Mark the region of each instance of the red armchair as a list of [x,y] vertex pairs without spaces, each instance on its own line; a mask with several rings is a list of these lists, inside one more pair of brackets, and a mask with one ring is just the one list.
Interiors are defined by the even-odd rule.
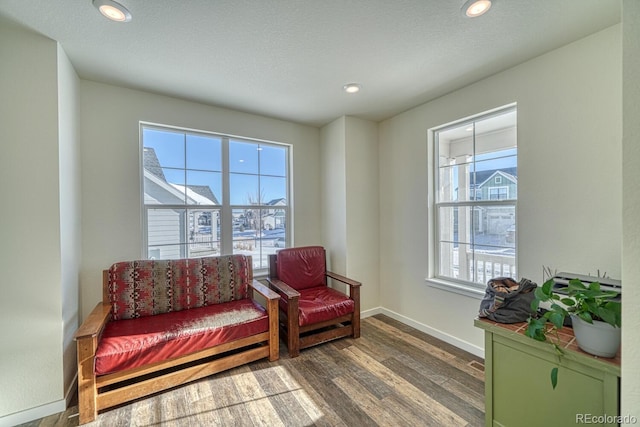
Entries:
[[[355,338],[360,337],[360,289],[361,283],[326,270],[326,256],[324,248],[320,246],[303,247],[283,249],[269,256],[269,283],[271,288],[280,294],[280,330],[286,341],[290,357],[297,357],[301,349],[335,339],[348,336]],[[349,296],[328,286],[327,278],[344,283],[349,287]]]

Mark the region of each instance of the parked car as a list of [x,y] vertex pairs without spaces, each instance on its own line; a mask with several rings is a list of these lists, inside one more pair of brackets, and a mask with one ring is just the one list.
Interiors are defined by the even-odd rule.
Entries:
[[284,237],[280,237],[276,239],[275,240],[273,246],[275,247],[282,248],[286,247],[286,241]]

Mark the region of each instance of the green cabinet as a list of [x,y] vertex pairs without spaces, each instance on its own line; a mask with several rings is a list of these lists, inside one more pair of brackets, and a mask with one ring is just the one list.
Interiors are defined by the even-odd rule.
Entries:
[[[570,328],[563,328],[564,354],[560,359],[550,344],[538,342],[523,335],[526,324],[505,325],[477,318],[474,325],[485,330],[485,426],[564,426],[584,424],[615,426],[619,412],[619,386],[620,368],[619,359],[604,359],[586,354],[577,348]],[[550,380],[551,368],[559,366],[557,387],[553,390]]]

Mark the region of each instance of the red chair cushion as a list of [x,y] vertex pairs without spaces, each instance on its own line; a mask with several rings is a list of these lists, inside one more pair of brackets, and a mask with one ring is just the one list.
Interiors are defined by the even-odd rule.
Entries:
[[[353,313],[354,309],[354,301],[344,294],[332,288],[324,286],[300,290],[299,305],[299,322],[299,326],[304,326],[332,319]],[[286,302],[281,299],[283,309],[286,313]]]
[[276,256],[277,274],[278,278],[285,283],[298,291],[322,285],[326,285],[326,273],[325,252],[323,247],[319,246],[309,246],[284,249],[278,251]]
[[268,317],[264,309],[249,299],[240,300],[203,307],[132,319],[112,321],[107,324],[97,349],[95,360],[95,371],[97,375],[102,375],[174,358],[227,342],[268,331],[269,323]]

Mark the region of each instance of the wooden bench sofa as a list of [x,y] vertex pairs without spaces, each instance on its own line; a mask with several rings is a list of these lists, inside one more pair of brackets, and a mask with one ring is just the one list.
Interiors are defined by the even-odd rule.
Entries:
[[[271,362],[279,359],[278,314],[278,294],[253,279],[251,257],[242,255],[172,260],[144,260],[116,263],[103,272],[103,301],[99,303],[77,331],[79,423],[83,424],[95,420],[98,411],[253,361],[267,357]],[[254,298],[256,293],[260,294],[262,305]]]

